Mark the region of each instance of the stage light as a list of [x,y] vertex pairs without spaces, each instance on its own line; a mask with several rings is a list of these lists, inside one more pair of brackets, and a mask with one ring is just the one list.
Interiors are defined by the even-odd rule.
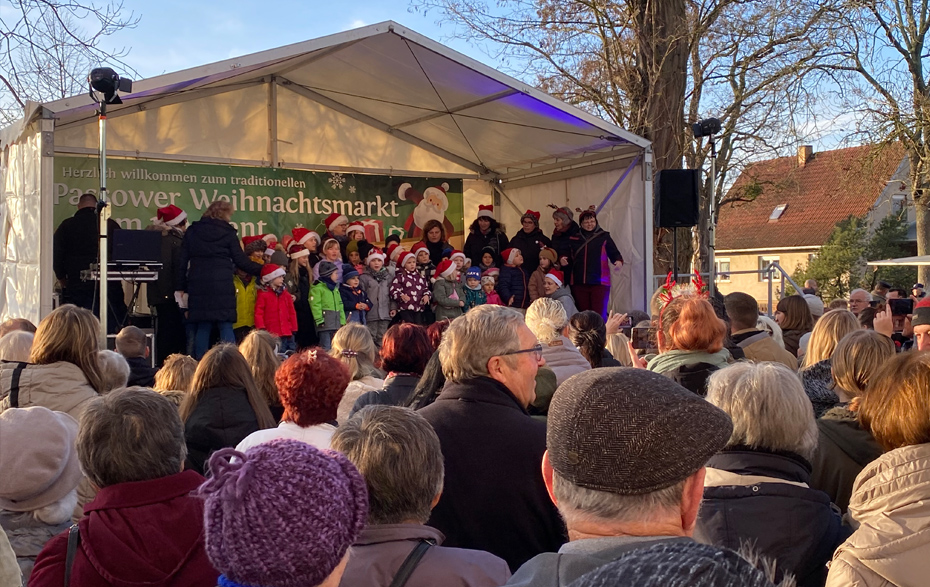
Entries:
[[[122,102],[117,92],[132,92],[132,80],[125,78],[121,78],[112,68],[95,68],[89,73],[88,80],[91,90],[91,94],[95,101],[110,104],[121,104]],[[96,93],[104,95],[102,101]]]
[[693,136],[696,138],[711,136],[720,132],[722,127],[720,120],[715,118],[707,118],[692,125]]

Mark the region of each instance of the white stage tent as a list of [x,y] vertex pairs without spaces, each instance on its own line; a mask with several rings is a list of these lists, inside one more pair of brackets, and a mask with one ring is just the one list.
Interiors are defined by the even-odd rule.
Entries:
[[[611,231],[628,264],[613,276],[612,309],[645,308],[652,289],[652,155],[649,141],[562,102],[392,21],[140,81],[118,106],[108,107],[108,153],[109,157],[351,173],[464,179],[466,227],[474,218],[478,203],[495,202],[495,214],[513,234],[525,209],[541,210],[543,231],[552,234],[550,203],[577,208],[598,205],[600,225]],[[16,316],[37,321],[52,308],[54,278],[52,260],[54,157],[97,154],[98,130],[94,103],[84,94],[44,104],[28,103],[23,119],[0,132],[3,188],[0,203],[3,237],[0,243],[0,319]]]
[[925,266],[930,265],[930,256],[912,256],[908,257],[870,261],[866,264],[870,266]]

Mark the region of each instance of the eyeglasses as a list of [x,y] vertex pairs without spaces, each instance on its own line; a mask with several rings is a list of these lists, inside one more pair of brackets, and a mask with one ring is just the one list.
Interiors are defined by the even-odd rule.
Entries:
[[540,344],[536,344],[533,348],[512,351],[505,353],[501,353],[496,356],[504,356],[520,354],[529,353],[535,353],[535,358],[538,363],[542,358],[542,354],[543,346]]

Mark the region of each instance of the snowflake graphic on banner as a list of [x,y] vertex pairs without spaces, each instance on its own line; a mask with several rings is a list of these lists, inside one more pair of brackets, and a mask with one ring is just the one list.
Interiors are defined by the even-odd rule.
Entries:
[[356,192],[356,185],[355,187],[354,185],[349,187],[349,191],[351,194],[355,194]]
[[338,173],[330,175],[332,176],[329,178],[329,182],[334,189],[341,189],[345,183],[345,179],[342,174]]

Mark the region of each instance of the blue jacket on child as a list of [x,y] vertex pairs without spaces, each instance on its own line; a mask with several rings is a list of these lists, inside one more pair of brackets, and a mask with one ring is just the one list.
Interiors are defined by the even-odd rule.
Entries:
[[[516,308],[528,308],[531,302],[528,286],[529,276],[522,266],[514,266],[506,265],[501,268],[498,283],[496,288],[504,304]],[[508,302],[513,296],[513,303]]]
[[346,322],[354,322],[363,324],[367,324],[367,310],[359,310],[356,306],[361,303],[365,304],[371,310],[372,304],[365,291],[358,286],[352,287],[344,282],[353,277],[358,278],[359,274],[357,270],[349,264],[343,264],[343,282],[340,286],[340,292],[346,317]]

